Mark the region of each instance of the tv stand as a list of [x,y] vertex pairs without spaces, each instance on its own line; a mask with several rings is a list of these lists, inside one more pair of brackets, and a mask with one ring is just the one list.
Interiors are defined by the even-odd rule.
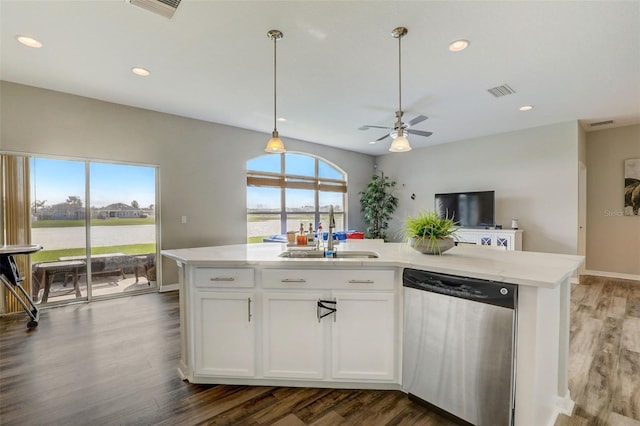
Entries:
[[519,229],[493,229],[471,228],[461,228],[455,233],[458,237],[457,242],[461,244],[475,244],[500,248],[507,250],[522,250],[522,244],[523,230]]

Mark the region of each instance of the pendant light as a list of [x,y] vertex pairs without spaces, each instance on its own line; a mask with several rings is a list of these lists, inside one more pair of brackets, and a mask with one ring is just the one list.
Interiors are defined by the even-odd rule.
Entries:
[[274,127],[271,138],[268,142],[265,148],[265,152],[272,153],[280,153],[287,152],[282,141],[279,137],[276,125],[277,118],[276,107],[277,103],[276,102],[276,57],[277,59],[276,50],[277,40],[283,38],[283,33],[278,30],[269,30],[267,35],[274,43]]
[[402,120],[403,110],[402,112],[401,79],[401,38],[406,35],[408,31],[406,27],[397,27],[392,32],[392,36],[398,39],[399,53],[398,57],[399,73],[399,107],[396,113],[397,120],[394,126],[397,134],[388,150],[392,152],[406,152],[412,149],[407,138],[404,134],[404,130]]

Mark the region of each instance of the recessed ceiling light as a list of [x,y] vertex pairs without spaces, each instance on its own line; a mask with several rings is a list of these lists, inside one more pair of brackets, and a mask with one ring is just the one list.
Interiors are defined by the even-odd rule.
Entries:
[[17,40],[22,44],[29,47],[36,48],[41,48],[43,44],[39,41],[33,38],[26,36],[17,36]]
[[524,105],[519,108],[520,111],[529,111],[533,109],[534,107],[531,105]]
[[137,75],[146,77],[150,75],[150,71],[144,68],[140,67],[134,67],[133,69],[132,67],[132,72]]
[[465,49],[469,46],[470,42],[468,40],[460,39],[450,43],[449,48],[450,51],[455,52],[461,51]]
[[374,145],[378,142],[374,140],[373,141],[369,141],[368,144],[373,145]]
[[277,122],[286,122],[287,120],[286,118],[280,117],[281,118],[277,118]]

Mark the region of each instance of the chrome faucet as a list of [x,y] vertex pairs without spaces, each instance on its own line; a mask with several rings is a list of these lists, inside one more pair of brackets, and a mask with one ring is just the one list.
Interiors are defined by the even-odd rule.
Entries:
[[333,205],[331,205],[329,211],[329,227],[328,232],[327,247],[327,251],[334,251],[333,232],[335,228],[335,221],[334,214]]

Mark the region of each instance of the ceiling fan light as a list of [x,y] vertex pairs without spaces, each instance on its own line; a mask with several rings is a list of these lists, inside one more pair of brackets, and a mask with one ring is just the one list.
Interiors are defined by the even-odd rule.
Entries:
[[406,152],[412,150],[412,148],[409,143],[408,139],[403,135],[398,135],[393,141],[389,149],[390,152]]
[[274,130],[272,133],[272,136],[267,143],[265,148],[265,152],[270,153],[282,153],[286,152],[286,150],[282,140],[279,137],[278,132]]

